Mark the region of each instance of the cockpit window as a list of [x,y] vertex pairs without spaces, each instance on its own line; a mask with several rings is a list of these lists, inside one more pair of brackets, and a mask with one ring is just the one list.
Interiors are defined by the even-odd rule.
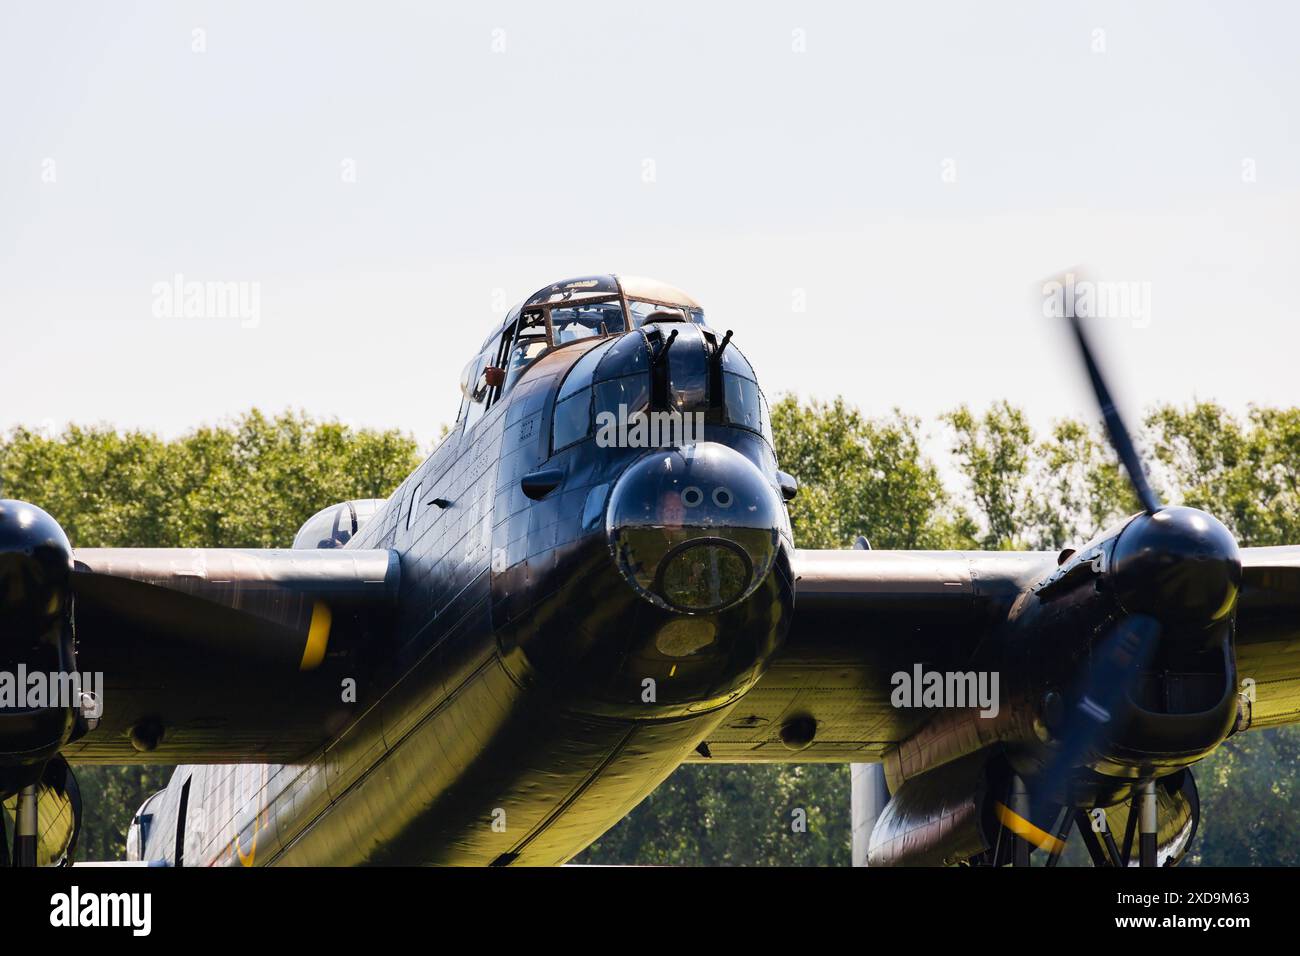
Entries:
[[[704,311],[684,293],[665,284],[642,278],[605,275],[566,280],[546,287],[512,309],[497,330],[487,338],[478,358],[467,365],[462,376],[463,399],[457,421],[464,420],[466,430],[515,386],[527,369],[550,350],[584,340],[609,337],[616,339],[630,331],[658,324],[684,326],[678,334],[686,334],[705,324]],[[632,373],[648,361],[646,336],[642,335],[625,350],[611,352],[609,357],[619,359],[597,373],[602,380]],[[671,375],[674,385],[680,386],[681,374]]]
[[524,313],[519,321],[505,366],[506,375],[501,394],[508,392],[523,372],[531,363],[548,349],[549,345],[544,315],[541,311]]
[[730,346],[723,352],[722,375],[727,420],[731,423],[760,433],[772,445],[770,411],[765,398],[757,383],[752,367],[735,346]]
[[489,363],[489,353],[483,353],[468,363],[462,373],[461,386],[463,397],[462,403],[464,427],[467,432],[481,418],[485,410],[489,391],[484,370]]
[[624,320],[620,303],[614,300],[597,303],[581,303],[569,305],[556,305],[551,310],[551,322],[555,346],[579,339],[624,332]]
[[614,343],[614,338],[591,348],[574,364],[564,379],[557,397],[557,401],[563,401],[581,389],[590,386],[595,370],[601,359]]
[[724,372],[723,377],[727,415],[728,421],[732,424],[759,432],[771,446],[773,442],[770,412],[766,400],[757,384],[749,379],[730,373]]
[[483,368],[485,364],[485,356],[480,355],[469,361],[462,371],[460,385],[463,398],[473,402],[481,402],[485,398],[487,386],[483,374]]
[[592,412],[592,377],[600,360],[617,339],[611,338],[591,348],[572,367],[563,382],[557,397],[553,418],[552,447],[557,450],[586,437],[591,432]]
[[723,352],[721,365],[724,371],[728,371],[742,376],[756,382],[757,377],[751,365],[739,350],[733,345],[729,345]]
[[725,372],[723,376],[728,422],[756,431],[761,431],[760,394],[757,384],[743,377]]
[[601,362],[596,374],[598,381],[636,372],[643,372],[649,369],[651,352],[649,340],[644,333],[617,337]]
[[616,296],[620,290],[617,280],[611,275],[603,275],[562,281],[540,290],[527,300],[526,306],[542,305],[552,303],[565,303],[579,299],[603,298],[612,295]]
[[330,549],[344,547],[378,511],[384,502],[370,499],[345,502],[320,510],[305,522],[296,534],[292,545],[293,549]]
[[702,309],[657,304],[652,302],[636,300],[629,300],[629,307],[633,320],[633,327],[639,327],[649,321],[680,321],[700,325],[706,324]]

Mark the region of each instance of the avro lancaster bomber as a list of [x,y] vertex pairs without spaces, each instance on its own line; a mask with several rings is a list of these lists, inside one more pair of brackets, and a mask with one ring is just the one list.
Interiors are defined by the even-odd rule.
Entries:
[[[33,504],[0,500],[0,670],[104,675],[74,699],[0,708],[0,795],[7,803],[4,858],[25,865],[67,862],[81,817],[74,768],[82,763],[175,765],[170,784],[141,805],[128,831],[128,858],[160,865],[561,864],[614,825],[684,761],[866,763],[861,811],[871,865],[1026,865],[1035,851],[1054,864],[1074,828],[1098,865],[1170,865],[1184,856],[1200,815],[1191,768],[1231,735],[1295,720],[1300,712],[1300,548],[1241,548],[1215,516],[1156,499],[1079,320],[1068,316],[1111,437],[1143,510],[1085,545],[1059,554],[797,549],[786,510],[798,483],[779,469],[760,381],[730,332],[713,328],[692,297],[656,281],[604,275],[554,283],[513,308],[464,367],[456,426],[387,500],[335,503],[309,519],[287,549],[73,549],[55,518]],[[996,675],[997,706],[894,706],[894,674]],[[691,415],[689,441],[634,441],[638,424],[601,432],[600,421]]]

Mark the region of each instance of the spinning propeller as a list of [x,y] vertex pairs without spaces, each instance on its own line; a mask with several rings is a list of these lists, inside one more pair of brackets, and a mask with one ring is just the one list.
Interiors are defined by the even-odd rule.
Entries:
[[997,815],[1008,829],[1037,846],[1059,852],[1062,840],[1052,832],[1061,805],[1071,806],[1070,783],[1076,770],[1105,752],[1131,717],[1149,665],[1160,652],[1199,648],[1234,611],[1242,572],[1237,543],[1229,531],[1214,517],[1197,509],[1163,506],[1148,481],[1142,460],[1116,404],[1081,318],[1069,307],[1065,315],[1103,417],[1106,433],[1143,510],[1106,543],[1101,573],[1118,606],[1114,621],[1091,646],[1089,657],[1059,719],[1053,722],[1054,749],[1032,782],[1035,799],[1029,801],[1028,818],[999,803]]
[[1103,417],[1104,424],[1112,446],[1125,470],[1135,493],[1145,513],[1149,515],[1154,514],[1161,509],[1161,504],[1149,483],[1139,455],[1128,430],[1115,404],[1110,390],[1098,364],[1095,353],[1080,319],[1071,307],[1066,316],[1078,348]]

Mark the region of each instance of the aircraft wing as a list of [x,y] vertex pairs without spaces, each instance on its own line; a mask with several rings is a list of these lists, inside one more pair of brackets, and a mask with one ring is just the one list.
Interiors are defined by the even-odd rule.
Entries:
[[361,682],[357,649],[386,632],[382,625],[396,600],[400,566],[396,552],[381,550],[78,549],[72,576],[78,669],[84,675],[103,674],[99,726],[63,749],[70,761],[85,763],[184,763],[285,762],[307,755],[340,728],[351,708],[342,702],[342,681],[349,677]]
[[1239,678],[1244,682],[1245,695],[1250,704],[1250,726],[1256,728],[1300,721],[1300,546],[1241,548],[1243,577],[1238,606],[1236,645]]
[[[796,580],[795,614],[787,642],[758,683],[707,742],[712,759],[745,762],[859,762],[879,759],[886,750],[911,736],[928,715],[888,705],[891,676],[923,662],[928,670],[967,670],[983,639],[1003,620],[1017,594],[1056,567],[1055,553],[847,551],[796,550],[792,562]],[[1250,726],[1260,728],[1300,720],[1300,547],[1242,548],[1243,581],[1238,606],[1236,645],[1239,675],[1254,696]],[[806,749],[794,751],[780,738],[780,728],[792,718],[810,715],[817,723],[816,739]]]
[[[99,727],[64,750],[73,763],[281,762],[299,758],[324,742],[347,718],[349,708],[341,704],[340,681],[356,674],[357,648],[378,639],[396,597],[399,569],[396,552],[377,550],[81,549],[73,576],[79,668],[104,674],[104,710]],[[920,661],[936,670],[964,670],[1020,592],[1056,566],[1052,552],[799,551],[792,558],[796,587],[795,615],[787,643],[759,682],[708,741],[713,760],[831,762],[873,760],[915,731],[926,715],[888,706],[891,675]],[[1240,677],[1253,682],[1253,728],[1300,720],[1300,547],[1242,549],[1243,581],[1238,608],[1237,654]],[[788,719],[803,714],[817,720],[817,738],[807,749],[793,752],[778,732]],[[141,753],[131,741],[132,729],[154,719],[163,725],[163,736],[155,750]]]
[[[917,713],[879,704],[889,696],[891,675],[924,660],[932,669],[964,669],[984,637],[1001,621],[1020,590],[1055,567],[1055,553],[795,550],[792,560],[796,591],[794,619],[785,645],[762,677],[707,743],[713,759],[749,762],[840,762],[877,760],[886,749],[907,738],[920,722]],[[816,740],[805,749],[793,754],[778,734],[789,719],[810,715],[817,723]]]

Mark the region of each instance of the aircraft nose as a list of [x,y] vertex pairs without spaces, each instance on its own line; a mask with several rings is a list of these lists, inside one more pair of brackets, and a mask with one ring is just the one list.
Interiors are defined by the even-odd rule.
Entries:
[[606,522],[610,545],[620,572],[644,598],[663,608],[686,614],[707,614],[730,607],[752,594],[771,570],[779,548],[780,531],[785,521],[783,503],[774,487],[751,461],[727,445],[702,441],[676,449],[659,450],[636,461],[620,476],[611,493]]
[[21,501],[0,499],[0,630],[4,637],[32,638],[40,636],[54,621],[66,604],[72,564],[71,546],[61,527],[51,516],[38,507]]

